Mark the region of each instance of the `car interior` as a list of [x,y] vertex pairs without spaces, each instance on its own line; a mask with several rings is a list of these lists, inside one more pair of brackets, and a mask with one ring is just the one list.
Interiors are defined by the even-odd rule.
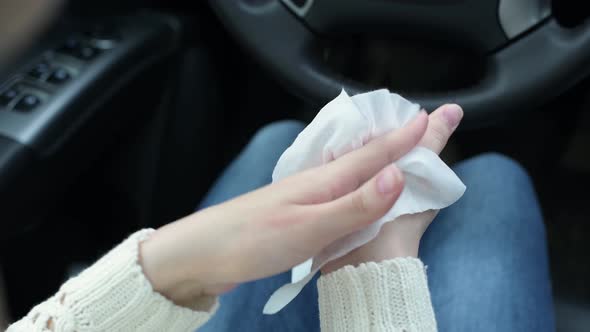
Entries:
[[448,101],[460,104],[466,113],[462,124],[442,155],[450,164],[484,152],[496,151],[515,159],[525,167],[534,182],[546,224],[558,331],[590,331],[590,211],[584,207],[590,202],[590,26],[590,8],[572,0],[467,0],[463,1],[341,0],[213,0],[207,1],[150,0],[64,1],[35,40],[0,68],[0,218],[2,222],[0,259],[3,305],[9,319],[19,318],[58,289],[59,285],[139,228],[156,228],[191,213],[215,179],[261,126],[283,118],[310,122],[321,107],[344,89],[350,94],[387,87],[431,111]]

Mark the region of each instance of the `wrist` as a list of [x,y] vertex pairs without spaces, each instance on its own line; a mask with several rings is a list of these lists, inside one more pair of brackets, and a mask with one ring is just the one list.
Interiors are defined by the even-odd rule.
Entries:
[[[196,236],[192,236],[194,231],[190,225],[200,225],[196,223],[190,223],[185,220],[164,226],[153,233],[151,237],[140,243],[139,252],[139,262],[146,277],[150,282],[154,290],[178,305],[193,308],[193,303],[209,303],[213,304],[215,296],[222,294],[234,288],[235,284],[220,282],[209,273],[207,267],[212,265],[211,259],[194,254],[194,252],[208,252],[194,247],[203,242]],[[196,230],[196,234],[207,233],[200,230]],[[208,310],[208,308],[196,308],[203,310]]]
[[408,257],[417,258],[420,239],[412,238],[401,238],[396,235],[389,237],[388,241],[372,241],[356,249],[344,256],[329,262],[321,269],[322,274],[330,273],[348,265],[356,267],[363,263],[372,262],[378,263],[384,261],[396,258],[404,258]]
[[139,262],[146,277],[152,286],[153,290],[159,293],[173,302],[178,305],[185,306],[190,303],[193,303],[195,299],[203,295],[203,291],[201,283],[181,274],[182,268],[178,263],[175,255],[163,235],[157,230],[152,236],[139,244]]

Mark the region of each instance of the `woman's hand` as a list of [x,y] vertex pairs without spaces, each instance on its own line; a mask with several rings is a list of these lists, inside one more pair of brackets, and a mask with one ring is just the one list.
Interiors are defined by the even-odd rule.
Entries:
[[428,116],[422,111],[413,121],[403,128],[374,140],[360,149],[351,152],[328,164],[308,170],[222,204],[208,208],[157,230],[149,239],[140,245],[141,264],[154,289],[179,304],[187,304],[197,296],[205,294],[217,294],[234,284],[265,277],[285,271],[315,255],[332,242],[377,220],[386,213],[398,198],[403,187],[403,178],[401,173],[392,163],[407,153],[421,141],[428,126]]
[[[417,257],[420,239],[436,215],[438,211],[431,210],[421,213],[401,216],[393,221],[383,225],[378,236],[370,242],[354,250],[348,254],[325,265],[321,271],[325,274],[336,270],[347,265],[356,266],[364,262],[373,261],[377,262],[398,257]],[[450,104],[440,107],[429,115],[429,121],[427,130],[418,145],[425,147],[438,154],[443,150],[449,138],[461,121],[463,114],[462,110],[458,105]]]

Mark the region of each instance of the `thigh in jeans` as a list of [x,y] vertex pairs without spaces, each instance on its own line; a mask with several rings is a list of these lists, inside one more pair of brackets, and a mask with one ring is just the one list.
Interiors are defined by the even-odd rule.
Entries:
[[466,194],[454,205],[442,211],[424,235],[420,250],[421,257],[427,266],[428,278],[439,331],[554,331],[554,320],[545,232],[541,213],[531,181],[525,171],[513,161],[497,154],[487,154],[460,163],[454,169],[467,186]]

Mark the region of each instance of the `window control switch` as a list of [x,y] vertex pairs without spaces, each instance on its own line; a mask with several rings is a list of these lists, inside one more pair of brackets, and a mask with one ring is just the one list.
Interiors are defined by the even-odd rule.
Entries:
[[25,94],[19,101],[15,106],[14,109],[15,111],[26,112],[33,110],[36,107],[41,103],[41,99],[37,96],[32,94]]
[[57,84],[61,84],[69,80],[71,77],[70,73],[65,69],[63,68],[56,68],[58,69],[54,70],[47,80],[50,83]]

